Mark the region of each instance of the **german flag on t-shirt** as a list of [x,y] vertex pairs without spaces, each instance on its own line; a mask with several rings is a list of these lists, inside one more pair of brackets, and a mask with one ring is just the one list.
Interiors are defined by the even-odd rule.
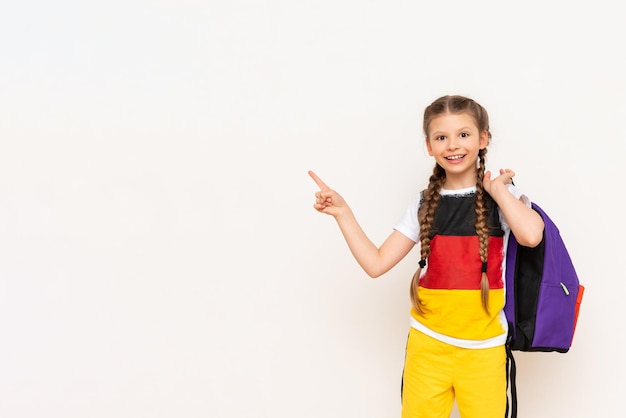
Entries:
[[419,297],[424,306],[424,313],[420,314],[413,310],[412,315],[420,323],[435,332],[454,338],[472,340],[484,340],[498,336],[505,332],[499,318],[505,302],[503,278],[504,232],[500,224],[498,208],[493,200],[487,195],[488,220],[489,232],[487,274],[489,281],[489,315],[482,306],[480,286],[482,273],[482,263],[479,253],[479,241],[474,224],[476,218],[475,209],[475,191],[462,194],[443,194],[437,207],[431,232],[431,250],[425,274],[419,280]]

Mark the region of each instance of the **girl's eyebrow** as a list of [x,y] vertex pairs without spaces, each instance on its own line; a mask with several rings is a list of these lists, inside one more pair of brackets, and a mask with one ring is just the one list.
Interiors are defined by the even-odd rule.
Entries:
[[[454,132],[458,132],[467,131],[471,130],[471,127],[467,126],[465,126],[458,129],[452,131]],[[447,135],[447,132],[439,131],[435,131],[431,133],[432,136]]]

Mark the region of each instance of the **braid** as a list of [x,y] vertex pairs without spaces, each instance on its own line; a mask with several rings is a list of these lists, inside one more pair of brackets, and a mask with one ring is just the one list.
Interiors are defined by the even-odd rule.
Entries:
[[420,226],[420,236],[419,234],[420,243],[421,259],[420,264],[413,276],[410,287],[410,297],[412,305],[417,312],[424,313],[424,307],[418,296],[419,281],[422,270],[430,254],[431,231],[434,218],[434,214],[441,196],[440,192],[446,179],[445,170],[437,163],[429,180],[429,184],[423,195],[423,199],[418,214],[418,218]]
[[485,311],[489,314],[489,283],[486,270],[488,255],[488,245],[489,229],[487,223],[487,209],[485,201],[485,191],[483,186],[483,182],[485,170],[485,157],[487,150],[486,148],[479,151],[479,165],[477,173],[477,178],[475,204],[475,210],[476,216],[475,227],[479,240],[479,252],[483,267],[482,270],[480,287],[482,304]]

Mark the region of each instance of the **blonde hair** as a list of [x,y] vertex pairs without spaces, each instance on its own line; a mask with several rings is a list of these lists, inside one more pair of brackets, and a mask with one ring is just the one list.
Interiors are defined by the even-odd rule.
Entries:
[[[418,268],[412,278],[410,288],[410,297],[413,308],[420,313],[424,313],[425,306],[418,297],[419,280],[423,269],[430,254],[431,233],[435,212],[441,197],[440,192],[445,182],[446,176],[445,169],[436,163],[426,189],[423,193],[423,197],[418,214],[420,233],[421,257]],[[474,224],[479,240],[479,253],[482,264],[482,270],[480,287],[482,305],[486,313],[489,314],[489,283],[487,275],[488,244],[489,230],[487,219],[486,193],[483,186],[487,148],[479,150],[478,156],[477,177],[475,199],[475,209],[476,219]],[[424,112],[423,129],[427,138],[430,123],[435,117],[445,114],[469,114],[474,120],[480,132],[487,132],[489,141],[491,137],[488,114],[482,106],[470,98],[454,95],[456,96],[443,96],[439,98],[426,108]]]

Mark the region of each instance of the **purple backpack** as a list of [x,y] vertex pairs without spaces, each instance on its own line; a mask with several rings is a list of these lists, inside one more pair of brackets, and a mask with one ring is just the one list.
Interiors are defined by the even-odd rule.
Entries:
[[506,301],[504,309],[509,326],[509,334],[506,346],[507,350],[507,382],[511,382],[512,409],[512,418],[517,417],[517,400],[515,382],[516,371],[512,351],[543,352],[555,352],[566,353],[571,347],[584,288],[580,283],[570,257],[556,225],[538,205],[532,202],[532,208],[540,214],[545,224],[543,241],[535,248],[519,246],[512,233],[509,237],[506,259]]

